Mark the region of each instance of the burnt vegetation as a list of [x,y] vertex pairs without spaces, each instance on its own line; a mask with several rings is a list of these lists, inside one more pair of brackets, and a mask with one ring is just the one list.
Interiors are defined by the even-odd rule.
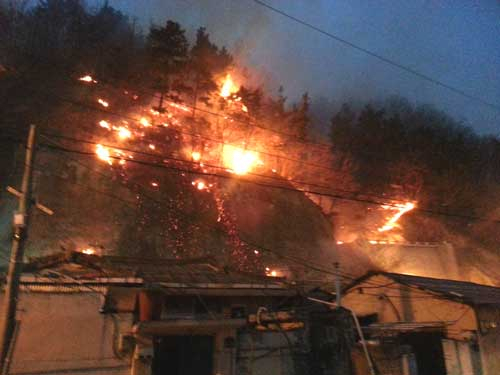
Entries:
[[[227,48],[215,45],[205,27],[199,28],[193,41],[189,41],[181,24],[170,20],[144,31],[134,20],[106,4],[90,10],[80,0],[43,0],[32,6],[25,2],[0,1],[0,108],[4,136],[16,138],[23,136],[26,124],[36,123],[44,130],[90,138],[103,115],[83,106],[73,105],[105,93],[98,87],[89,90],[76,83],[74,79],[85,72],[112,86],[106,92],[121,93],[125,90],[138,94],[138,100],[121,99],[114,102],[114,111],[126,112],[134,106],[152,104],[140,93],[156,92],[153,109],[165,113],[165,102],[187,103],[191,112],[190,132],[210,136],[225,136],[220,123],[197,110],[201,106],[205,111],[229,113],[237,120],[230,125],[232,130],[251,138],[259,131],[247,125],[257,121],[276,131],[288,135],[275,142],[273,150],[297,156],[310,155],[323,159],[313,142],[325,139],[317,132],[309,96],[306,92],[296,103],[288,103],[283,87],[274,95],[265,94],[260,87],[241,86],[236,94],[249,111],[236,113],[214,94],[219,89],[216,78],[236,65]],[[380,104],[370,104],[361,108],[346,103],[332,116],[330,132],[332,147],[328,152],[329,171],[281,161],[280,170],[292,171],[295,180],[320,181],[333,189],[351,192],[345,196],[355,199],[371,194],[382,198],[415,200],[422,211],[405,217],[405,238],[417,241],[451,240],[458,233],[494,250],[500,242],[497,222],[500,169],[500,149],[497,137],[477,135],[468,127],[430,106],[414,107],[403,99],[393,98]],[[216,208],[232,195],[220,196],[220,203],[190,192],[191,183],[178,173],[156,173],[156,180],[163,189],[145,194],[139,181],[151,180],[151,171],[135,165],[125,178],[120,171],[106,172],[106,166],[93,167],[109,177],[97,177],[87,170],[86,177],[68,172],[68,163],[41,157],[44,174],[39,187],[49,194],[56,188],[62,197],[66,193],[55,176],[63,174],[68,185],[77,182],[111,189],[134,205],[128,212],[121,203],[110,204],[102,214],[110,224],[100,235],[101,239],[112,237],[116,247],[128,254],[154,256],[183,256],[186,249],[203,249],[215,252],[224,247],[227,259],[242,255],[231,248],[242,245],[249,265],[259,264],[253,255],[254,251],[244,246],[234,236],[235,227],[219,222]],[[56,226],[56,239],[61,240],[79,231],[67,227],[82,225],[81,220],[69,219],[89,205],[83,202],[66,201],[61,198],[48,202],[65,217]],[[0,163],[1,182],[11,183],[17,178],[11,174],[17,148],[16,144],[3,141]],[[165,146],[164,152],[174,156],[181,151],[181,142],[175,132],[166,129],[159,139]],[[95,194],[86,196],[88,200],[103,205],[106,199]],[[286,241],[279,235],[271,235],[270,246]],[[276,201],[274,195],[290,192],[271,191],[263,200]],[[191,147],[204,149],[199,138],[191,138]],[[215,230],[207,229],[205,223],[212,223]],[[40,231],[50,231],[47,223]]]

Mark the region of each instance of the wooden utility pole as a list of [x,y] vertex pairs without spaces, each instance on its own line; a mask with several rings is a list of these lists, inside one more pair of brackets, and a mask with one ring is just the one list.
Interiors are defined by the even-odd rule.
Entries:
[[1,368],[4,369],[7,354],[9,350],[10,345],[16,323],[15,319],[17,307],[20,278],[22,270],[23,253],[32,202],[32,180],[35,145],[36,129],[35,125],[31,125],[29,131],[21,190],[18,194],[19,202],[17,212],[14,213],[13,224],[13,235],[10,260],[4,293],[2,314],[0,318],[0,360]]

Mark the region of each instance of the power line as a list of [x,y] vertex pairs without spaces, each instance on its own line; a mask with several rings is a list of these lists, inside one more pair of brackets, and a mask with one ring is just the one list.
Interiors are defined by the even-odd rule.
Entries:
[[[140,122],[140,119],[94,106],[78,101],[62,97],[58,95],[55,95],[59,100],[94,111],[136,122]],[[339,170],[323,165],[304,161],[286,156],[253,149],[246,147],[245,149],[249,151],[253,151],[266,156],[287,160],[316,168],[327,170],[334,172],[339,172]],[[227,143],[222,140],[209,137],[203,135],[190,133],[176,129],[170,128],[172,131],[195,138],[217,143],[223,145],[227,145]],[[256,126],[240,120],[234,119],[233,121],[242,123],[251,126]],[[331,148],[331,145],[315,143],[323,147]],[[205,111],[197,107],[191,107],[193,108],[197,108],[196,110],[201,112]],[[157,128],[165,129],[165,127],[157,124]],[[263,129],[271,131],[268,127]],[[294,141],[298,143],[303,143],[305,142]],[[314,143],[308,142],[308,144],[314,144]],[[206,111],[206,112],[211,113],[213,112]],[[164,102],[168,102],[165,99]]]
[[456,87],[450,85],[402,64],[394,60],[390,59],[347,40],[303,20],[293,16],[260,0],[252,0],[258,5],[266,8],[271,11],[276,13],[308,28],[328,37],[349,47],[362,52],[396,68],[433,84],[449,90],[466,98],[473,100],[500,112],[500,106],[470,94]]
[[[99,144],[105,147],[122,151],[130,152],[156,158],[160,157],[166,159],[177,162],[186,163],[194,166],[199,167],[201,163],[190,160],[179,158],[172,155],[156,154],[139,150],[102,143],[77,138],[60,134],[48,133],[43,133],[44,136],[57,138],[69,141],[94,145],[98,145]],[[328,186],[306,181],[299,181],[292,179],[286,179],[277,177],[270,175],[260,174],[252,172],[248,172],[247,175],[283,182],[285,180],[290,183],[325,189],[341,193],[366,196],[377,198],[384,201],[399,201],[399,199],[368,193],[362,193],[358,191],[354,191],[342,189],[333,189],[329,186]],[[226,171],[229,169],[223,166],[203,163],[203,167],[206,167]]]
[[[304,140],[292,134],[263,126],[249,120],[244,120],[237,116],[225,114],[222,114],[190,104],[184,102],[180,103],[176,101],[170,100],[164,98],[162,102],[174,105],[181,105],[192,110],[214,116],[225,120],[229,119],[235,122],[264,130],[281,135],[291,140],[296,143],[330,149],[333,145],[329,143],[317,142]],[[102,108],[98,108],[93,106],[87,106],[87,108],[125,118],[127,118],[127,116]],[[140,90],[134,89],[133,91],[139,94],[148,96],[152,98],[159,98],[153,90],[147,90],[142,89]],[[59,100],[65,101],[72,104],[81,105],[82,103],[68,99],[56,94],[52,91],[54,97],[55,97]],[[100,78],[100,82],[112,87],[118,89],[116,85],[106,80]],[[128,117],[133,121],[139,121],[136,119]]]
[[[364,199],[344,196],[337,194],[304,189],[299,189],[286,185],[274,185],[242,178],[239,178],[238,181],[258,186],[278,189],[282,190],[328,197],[343,200],[356,202],[373,205],[391,205],[396,206],[395,204],[387,203],[383,203],[369,199]],[[125,161],[151,167],[176,171],[191,174],[224,179],[233,179],[234,175],[225,175],[211,172],[197,171],[183,167],[171,166],[148,161],[114,156],[109,157],[116,160],[125,160]],[[445,216],[477,221],[484,221],[496,223],[500,223],[500,220],[494,220],[482,217],[453,213],[444,212],[421,208],[416,207],[414,210],[433,215]],[[44,144],[40,144],[43,146],[66,152],[90,156],[95,156],[95,152],[82,151],[69,148]],[[155,157],[161,157],[175,161],[182,161],[182,159],[171,158],[158,155],[140,152],[144,154]],[[287,180],[282,181],[287,183]],[[190,161],[188,163],[194,163]]]
[[[276,250],[272,250],[264,246],[242,238],[238,234],[237,236],[238,240],[254,249],[259,249],[260,251],[270,253],[282,259],[286,259],[314,271],[333,276],[339,272],[340,277],[346,280],[351,281],[358,280],[353,275],[345,272],[340,272],[338,270],[332,271],[327,269],[322,265],[315,264],[305,259],[287,254],[286,255]],[[386,284],[381,284],[371,281],[364,281],[368,284],[374,286],[371,288],[377,288],[398,289]],[[120,197],[118,197],[113,194],[105,192],[92,188],[92,191],[106,195],[117,199],[123,201]],[[111,176],[103,175],[108,178]],[[156,200],[155,201],[159,203],[163,203]],[[124,202],[130,204],[133,202]],[[204,226],[208,228],[208,224]],[[416,292],[420,292],[419,288]],[[95,172],[95,170],[90,169],[90,170]]]
[[[397,207],[397,204],[376,201],[368,199],[349,197],[329,192],[324,192],[305,189],[300,189],[284,185],[275,185],[239,178],[238,181],[265,187],[273,188],[302,193],[320,196],[372,205],[385,205]],[[111,156],[109,157],[116,160],[125,160],[125,161],[158,168],[174,170],[185,173],[227,179],[233,179],[232,175],[225,175],[200,171],[196,171],[189,169],[176,167],[135,159]],[[463,214],[439,211],[417,207],[412,211],[417,211],[428,214],[477,221],[482,221],[491,222],[499,224],[500,220],[493,220],[488,218]],[[150,157],[161,158],[172,161],[198,165],[194,161],[164,156],[131,149],[112,146],[108,147],[145,155]],[[71,149],[65,147],[40,144],[43,146],[67,152],[90,156],[95,156],[95,152],[90,152]],[[73,141],[92,144],[98,144],[96,142],[75,139]],[[256,176],[280,181],[279,179],[269,176],[255,174]],[[391,200],[396,201],[398,200],[388,197],[380,197],[386,200]],[[226,170],[228,169],[220,166],[212,166],[215,168]],[[292,183],[295,181],[283,179],[282,182]],[[364,195],[360,192],[348,192],[353,194]],[[324,186],[318,185],[325,188]]]

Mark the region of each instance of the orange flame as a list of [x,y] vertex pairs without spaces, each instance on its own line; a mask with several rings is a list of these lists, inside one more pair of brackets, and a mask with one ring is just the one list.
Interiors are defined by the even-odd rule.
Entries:
[[223,149],[223,163],[231,172],[239,175],[243,175],[249,172],[256,166],[263,164],[260,160],[257,152],[253,151],[246,150],[229,145],[225,145]]
[[200,152],[194,151],[196,152],[192,152],[191,156],[193,161],[197,162],[201,159],[201,155]]
[[111,126],[110,125],[107,121],[103,120],[102,119],[99,123],[100,126],[109,130],[111,130]]
[[208,188],[205,182],[201,180],[194,180],[196,181],[192,181],[192,185],[196,187],[199,190],[204,190]]
[[98,103],[102,105],[104,107],[109,107],[109,103],[106,101],[100,98],[98,99]]
[[145,127],[150,127],[152,126],[150,122],[144,117],[143,116],[140,120],[140,124]]
[[79,81],[81,81],[91,83],[97,83],[97,81],[93,79],[90,75],[86,75],[81,77],[80,76]]
[[88,248],[81,250],[81,252],[87,255],[91,255],[95,254],[95,250],[91,248]]
[[227,74],[223,84],[220,92],[220,96],[224,98],[227,98],[232,94],[238,91],[238,88],[234,83],[230,74]]
[[131,138],[132,134],[130,130],[123,126],[121,126],[115,129],[117,131],[119,139],[124,139]]
[[397,221],[406,213],[414,209],[417,206],[411,202],[407,202],[405,203],[400,203],[393,205],[385,205],[381,206],[382,209],[387,210],[398,211],[391,217],[389,217],[387,221],[382,227],[378,228],[378,232],[383,232],[391,230],[398,227]]
[[96,153],[98,158],[102,160],[107,162],[108,164],[112,165],[112,159],[111,159],[109,150],[105,147],[100,144],[97,144],[96,147]]

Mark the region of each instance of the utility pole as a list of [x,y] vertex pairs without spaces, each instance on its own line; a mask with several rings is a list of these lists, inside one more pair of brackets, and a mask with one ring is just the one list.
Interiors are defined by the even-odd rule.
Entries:
[[11,252],[3,302],[3,309],[0,319],[0,360],[1,368],[4,368],[16,324],[16,312],[17,308],[20,277],[22,270],[22,266],[24,247],[32,202],[32,179],[35,148],[36,129],[35,125],[31,125],[29,131],[21,190],[20,192],[11,188],[7,190],[19,197],[18,210],[14,213],[13,222],[13,234]]

